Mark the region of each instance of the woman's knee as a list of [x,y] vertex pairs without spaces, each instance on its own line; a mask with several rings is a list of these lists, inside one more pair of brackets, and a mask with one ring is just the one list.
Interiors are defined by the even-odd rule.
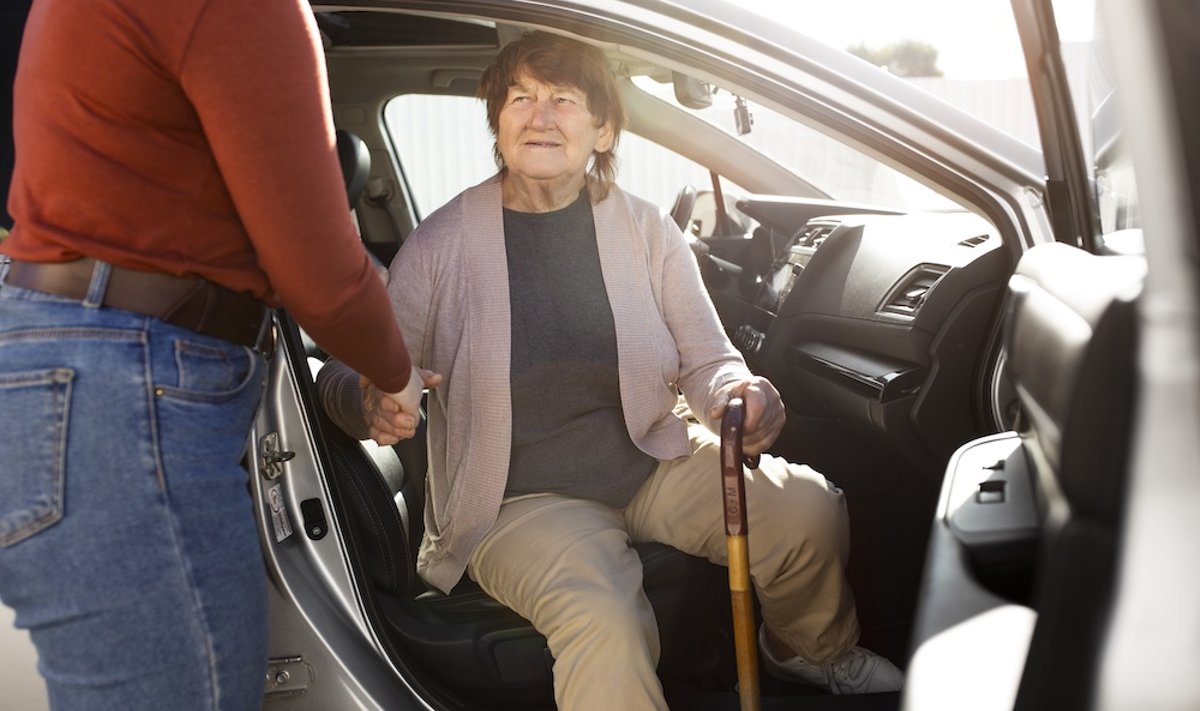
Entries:
[[640,586],[633,590],[616,588],[603,585],[589,585],[552,593],[557,599],[543,601],[537,625],[546,634],[553,653],[558,656],[573,645],[587,653],[634,655],[647,654],[656,664],[659,656],[659,641],[654,613]]
[[844,494],[811,467],[791,463],[776,457],[764,457],[759,469],[751,473],[747,480],[747,511],[751,518],[751,536],[789,542],[791,548],[804,548],[819,556],[837,555],[844,558],[849,552],[849,523]]

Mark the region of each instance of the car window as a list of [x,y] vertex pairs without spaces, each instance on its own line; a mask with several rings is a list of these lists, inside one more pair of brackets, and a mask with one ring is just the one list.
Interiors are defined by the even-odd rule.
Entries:
[[1103,250],[1124,253],[1141,253],[1141,223],[1138,196],[1131,157],[1123,139],[1107,44],[1093,3],[1089,0],[1055,1],[1055,21],[1058,27],[1062,53],[1085,157],[1090,161],[1088,166],[1099,217],[1101,233],[1098,243]]
[[413,199],[417,218],[422,218],[448,201],[464,189],[485,179],[497,170],[492,155],[493,140],[488,129],[482,104],[473,97],[438,95],[406,94],[396,97],[387,103],[384,113],[385,125]]
[[[412,194],[418,217],[427,215],[466,188],[483,180],[497,171],[492,155],[493,139],[487,127],[484,106],[478,99],[463,96],[404,94],[389,101],[384,112],[385,124]],[[703,166],[626,130],[621,136],[617,149],[618,162],[617,183],[625,190],[666,209],[670,208],[682,186],[691,185],[701,192],[711,189],[711,176]],[[735,198],[746,191],[724,180],[721,185],[728,198]]]

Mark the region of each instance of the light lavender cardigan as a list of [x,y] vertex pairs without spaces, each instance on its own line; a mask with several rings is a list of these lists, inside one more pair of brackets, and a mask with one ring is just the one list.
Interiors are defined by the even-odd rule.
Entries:
[[[442,374],[446,380],[428,397],[429,469],[426,481],[425,534],[418,557],[418,573],[434,587],[447,592],[460,580],[470,555],[494,522],[505,490],[511,443],[510,342],[511,334],[500,178],[495,176],[457,196],[422,222],[407,240],[390,267],[388,291],[397,320],[415,364]],[[719,386],[751,376],[743,360],[726,336],[706,292],[691,250],[673,221],[653,205],[614,187],[606,199],[593,205],[602,275],[614,316],[622,407],[632,442],[655,459],[666,460],[691,454],[685,424],[674,412],[680,390],[703,422]],[[321,400],[335,422],[353,436],[366,439],[356,375],[345,366],[331,361],[317,377]]]

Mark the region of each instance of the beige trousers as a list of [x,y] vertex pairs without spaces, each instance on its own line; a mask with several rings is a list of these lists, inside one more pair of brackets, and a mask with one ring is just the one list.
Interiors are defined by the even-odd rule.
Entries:
[[[642,589],[642,567],[630,542],[658,541],[725,566],[727,559],[720,480],[718,438],[700,425],[690,426],[693,455],[661,463],[623,511],[589,501],[544,494],[515,498],[503,503],[497,522],[471,556],[467,572],[493,597],[526,618],[545,636],[554,659],[554,692],[561,711],[667,709],[656,670],[660,649],[654,613]],[[853,599],[843,576],[849,548],[848,518],[842,493],[811,468],[764,455],[759,468],[746,473],[746,505],[749,518],[750,570],[766,625],[804,658],[817,664],[837,657],[857,641],[859,630]]]

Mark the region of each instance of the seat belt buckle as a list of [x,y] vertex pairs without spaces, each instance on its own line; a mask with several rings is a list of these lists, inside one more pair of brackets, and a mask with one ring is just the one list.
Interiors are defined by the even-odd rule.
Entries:
[[270,360],[274,355],[276,348],[276,334],[274,314],[272,310],[264,306],[262,317],[260,320],[258,332],[255,340],[254,349],[258,351],[266,360]]

